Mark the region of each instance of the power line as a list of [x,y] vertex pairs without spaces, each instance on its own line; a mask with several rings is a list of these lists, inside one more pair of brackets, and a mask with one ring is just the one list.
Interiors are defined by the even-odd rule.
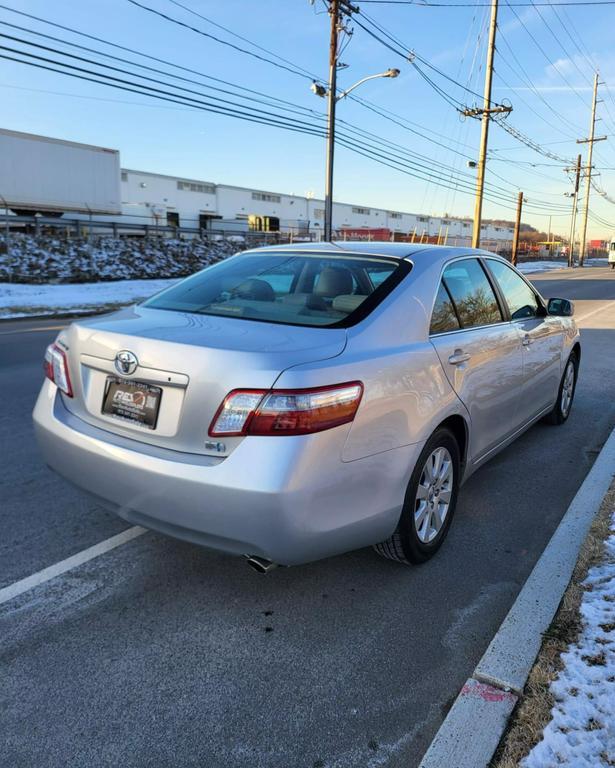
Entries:
[[[320,127],[292,118],[287,115],[251,107],[224,99],[212,103],[209,96],[198,91],[159,80],[139,73],[129,72],[120,68],[55,49],[18,38],[10,38],[36,48],[53,52],[63,57],[91,64],[98,68],[104,68],[154,83],[163,87],[158,89],[150,85],[120,78],[98,71],[3,46],[6,51],[32,60],[3,55],[6,59],[42,69],[153,98],[192,109],[198,109],[297,132],[319,136],[325,135]],[[472,194],[469,188],[473,184],[458,176],[455,184],[452,174],[457,173],[455,169],[438,164],[444,173],[452,173],[448,180],[433,169],[433,160],[430,165],[419,164],[414,158],[430,160],[378,136],[362,130],[349,123],[343,123],[351,132],[358,133],[395,150],[394,155],[367,143],[358,142],[355,137],[343,134],[344,147],[419,179],[434,183],[442,188],[456,190],[460,185],[463,193]],[[168,72],[161,72],[145,65],[66,41],[55,38],[61,44],[74,46],[92,53],[112,58],[123,63],[154,71],[158,74],[198,84],[202,87],[213,88]],[[312,110],[295,105],[230,83],[229,85],[287,105],[283,108],[289,112],[288,106],[314,114],[319,118],[323,117]],[[510,202],[509,192],[490,184],[491,191],[488,198],[494,202]],[[399,160],[399,150],[413,159],[407,162]],[[536,210],[541,210],[546,206],[551,207],[548,203],[536,201]],[[123,47],[95,37],[100,42],[119,48]],[[134,54],[148,56],[132,49],[123,48]],[[241,94],[227,92],[242,99],[249,98]],[[208,78],[208,76],[186,68],[178,67]],[[29,33],[51,37],[31,30],[24,30]],[[166,62],[170,66],[177,67],[173,62]],[[193,98],[187,94],[192,94],[201,98]],[[78,34],[86,34],[67,29]]]
[[[530,90],[558,120],[567,125],[569,121],[558,111],[552,105],[537,89],[534,85],[531,77],[519,60],[513,48],[509,43],[500,26],[498,26],[499,39],[503,42],[520,71],[522,79]],[[500,59],[513,71],[512,65],[507,60],[504,56],[501,50],[499,50]],[[562,133],[561,129],[557,129]]]
[[[304,114],[308,113],[322,118],[322,114],[316,111],[270,95],[211,77],[202,73],[198,73],[201,77],[225,84],[238,90],[243,90],[252,95],[245,95],[205,83],[189,78],[117,56],[107,52],[85,46],[14,24],[0,20],[0,24],[68,46],[140,68],[159,75],[163,75],[215,91],[263,104],[263,100],[268,100],[271,106],[279,107],[281,105],[288,111]],[[5,34],[2,37],[30,45],[35,45],[26,40]],[[63,52],[53,48],[46,49],[68,56]],[[170,66],[179,66],[174,64],[169,63]]]
[[[224,85],[288,105],[295,106],[290,102],[263,93],[204,73],[194,69],[180,65],[174,62],[124,46],[61,24],[0,4],[0,8],[19,15],[82,37],[147,59],[151,61],[175,68],[181,71],[196,75]],[[355,94],[350,94],[348,98],[390,122],[395,124],[416,135],[420,136],[427,141],[446,148],[442,143],[432,138],[431,134],[439,136],[438,132],[423,128],[430,133],[424,133],[415,129],[423,127],[391,111]],[[103,55],[113,59],[112,53],[99,52]],[[250,41],[252,45],[259,47],[256,43]],[[138,66],[144,67],[140,63],[134,62]],[[30,30],[34,34],[42,35],[44,33],[36,33]],[[79,47],[75,42],[69,44]],[[457,151],[451,148],[452,153]]]
[[164,19],[169,22],[189,30],[204,37],[211,39],[218,43],[229,47],[237,51],[261,61],[268,63],[278,68],[289,72],[305,79],[312,79],[312,77],[294,65],[290,66],[283,64],[241,47],[229,41],[226,41],[210,33],[204,31],[185,22],[179,20],[163,12],[145,5],[135,0],[126,0],[131,4],[157,16]]
[[220,29],[238,39],[251,45],[259,50],[272,56],[290,66],[294,69],[304,72],[306,76],[318,81],[320,78],[304,68],[247,38],[226,27],[181,3],[176,0],[169,0],[167,1],[179,7],[212,25]]
[[[0,57],[46,70],[75,77],[79,79],[110,86],[121,90],[140,94],[189,107],[229,115],[229,109],[213,109],[198,100],[184,95],[176,96],[142,84],[121,80],[113,76],[106,76],[102,73],[85,74],[82,68],[30,54],[36,61],[27,61],[0,53]],[[343,145],[352,151],[388,166],[396,170],[424,181],[431,179],[443,188],[451,188],[446,179],[435,173],[417,168],[408,162],[399,159],[399,155],[392,155],[366,144],[360,144],[343,133],[339,138]],[[262,116],[249,115],[245,113],[239,114],[233,109],[230,116],[299,132],[322,136],[324,132],[287,125],[281,125],[276,121],[267,120]],[[510,202],[510,197],[494,191],[489,194],[488,199],[502,205]],[[468,182],[463,182],[462,192],[472,195],[472,185]],[[537,202],[534,206],[537,212],[552,207],[545,203]],[[68,72],[52,67],[49,63],[77,70],[76,72]],[[6,45],[0,48],[7,50]],[[22,51],[17,55],[25,55]]]
[[[138,77],[157,84],[161,84],[191,94],[202,96],[207,96],[196,90],[163,82],[158,79],[137,73],[130,72],[120,67],[104,64],[89,58],[68,53],[52,47],[39,44],[10,35],[4,35],[5,38],[49,52],[90,64],[99,67],[104,67],[113,71]],[[363,137],[367,137],[376,142],[393,148],[397,151],[428,163],[423,167],[431,169],[434,160],[419,153],[413,152],[400,145],[390,141],[345,121],[339,121],[349,130]],[[292,111],[300,113],[307,112],[313,114],[319,119],[323,119],[322,115],[306,108],[298,107]],[[280,118],[287,119],[285,116],[252,108],[258,114],[264,114],[268,117],[274,116]],[[113,55],[114,61],[118,61],[128,65],[145,66]],[[222,104],[244,107],[246,106],[224,99],[217,99]],[[76,45],[52,36],[42,35],[47,39],[52,39],[66,45]],[[159,74],[174,77],[180,77],[171,73],[157,71],[150,67],[144,67],[149,71],[153,71]],[[79,69],[87,74],[92,74],[98,77],[107,77],[103,73],[95,72],[91,70]],[[81,50],[85,50],[98,55],[102,52],[83,46],[76,46]],[[71,66],[55,60],[45,59],[48,63],[52,63],[62,66]],[[31,55],[12,48],[5,48],[11,52],[23,55]],[[438,163],[446,171],[455,171],[455,169]],[[193,80],[181,77],[180,80],[200,84]],[[214,90],[221,90],[226,94],[236,95],[229,91],[215,88]],[[298,121],[296,125],[305,127],[305,123]],[[470,178],[470,174],[461,174]],[[497,185],[492,185],[493,189],[497,189]],[[505,183],[509,183],[506,179],[502,179]],[[17,25],[9,25],[14,27]]]
[[551,159],[567,164],[573,162],[546,149],[506,122],[504,119],[497,117],[493,119],[495,123],[508,133],[519,141],[540,154]]
[[[588,103],[579,93],[558,68],[545,51],[536,38],[529,29],[521,17],[516,12],[507,0],[505,0],[506,4],[510,9],[515,17],[534,43],[536,47],[553,69],[560,77],[563,81],[575,94],[583,104],[587,107]],[[536,8],[535,2],[531,2],[532,7]]]
[[[368,3],[371,4],[404,5],[419,7],[469,8],[480,7],[490,7],[491,3],[453,3],[431,2],[428,0],[362,0],[362,4]],[[551,6],[561,6],[565,7],[582,6],[609,6],[615,4],[615,0],[571,0],[568,2],[512,2],[509,7]]]

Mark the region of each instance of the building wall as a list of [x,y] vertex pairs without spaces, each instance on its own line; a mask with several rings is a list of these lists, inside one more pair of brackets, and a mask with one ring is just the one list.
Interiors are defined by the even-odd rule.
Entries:
[[[308,228],[316,231],[324,229],[324,201],[308,197],[214,183],[206,181],[150,173],[123,168],[121,187],[123,214],[137,222],[166,223],[166,212],[179,213],[180,225],[198,227],[200,215],[212,216],[211,227],[232,228],[233,222],[237,222],[237,229],[245,228],[249,214],[279,217],[281,228],[299,231]],[[453,218],[437,217],[352,204],[333,202],[333,227],[338,230],[344,227],[374,229],[387,228],[393,232],[421,235],[439,235],[451,244],[457,238],[469,238],[472,233],[472,221]],[[482,237],[489,240],[512,240],[513,229],[485,225],[482,231]]]

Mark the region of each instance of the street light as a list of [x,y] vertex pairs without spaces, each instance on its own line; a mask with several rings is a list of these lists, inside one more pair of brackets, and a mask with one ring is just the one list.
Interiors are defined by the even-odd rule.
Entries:
[[393,67],[384,72],[364,77],[338,95],[336,86],[337,68],[337,63],[335,59],[330,66],[330,84],[328,88],[316,82],[312,82],[311,89],[314,94],[322,98],[328,97],[327,136],[327,148],[325,194],[324,227],[324,239],[329,242],[332,238],[332,200],[335,133],[335,110],[337,102],[344,98],[352,91],[366,81],[379,78],[395,78],[399,76],[400,70]]

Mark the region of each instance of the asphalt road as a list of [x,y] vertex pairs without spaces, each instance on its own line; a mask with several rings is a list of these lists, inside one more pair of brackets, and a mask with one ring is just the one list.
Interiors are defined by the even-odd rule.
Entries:
[[[564,427],[536,426],[472,477],[463,489],[450,537],[435,560],[411,569],[381,559],[368,549],[301,567],[279,569],[262,578],[238,560],[148,533],[0,607],[0,765],[15,768],[194,766],[214,768],[336,768],[416,766],[457,693],[500,624],[615,423],[615,273],[602,267],[536,276],[542,295],[574,298],[582,330],[583,358],[573,413]],[[55,336],[54,321],[0,323],[0,448],[3,454],[0,481],[0,586],[6,586],[123,530],[127,524],[98,508],[42,465],[33,441],[30,414],[41,379],[42,350]]]

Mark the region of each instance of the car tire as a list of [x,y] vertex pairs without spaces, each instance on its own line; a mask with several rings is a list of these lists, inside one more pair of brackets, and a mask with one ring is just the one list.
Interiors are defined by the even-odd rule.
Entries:
[[[459,446],[453,434],[447,428],[439,428],[427,441],[416,463],[407,488],[401,515],[396,529],[390,538],[373,546],[375,551],[383,557],[405,564],[417,564],[427,561],[438,551],[448,532],[456,506],[459,485],[461,460]],[[447,501],[443,501],[445,493]]]
[[545,418],[546,422],[553,425],[560,425],[566,422],[570,414],[572,408],[576,387],[578,372],[578,356],[574,351],[569,357],[563,372],[558,391],[557,400],[553,409]]

